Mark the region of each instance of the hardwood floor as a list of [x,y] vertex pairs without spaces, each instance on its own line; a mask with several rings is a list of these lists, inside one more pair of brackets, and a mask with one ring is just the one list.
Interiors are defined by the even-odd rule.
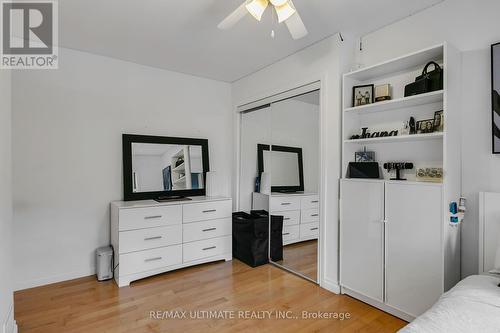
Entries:
[[[87,333],[144,332],[204,332],[394,332],[404,326],[405,322],[350,297],[331,293],[313,284],[270,265],[266,265],[253,269],[234,259],[229,262],[220,262],[193,267],[160,275],[133,283],[130,287],[118,288],[113,281],[98,283],[93,276],[21,291],[15,293],[15,313],[20,333],[70,333],[83,332]],[[238,311],[275,311],[300,317],[303,311],[337,313],[350,313],[350,319],[276,319],[273,312],[271,318],[257,319],[238,318],[244,315],[250,316],[254,313],[242,313]],[[227,318],[232,313],[235,318],[219,319],[151,319],[151,311],[172,311],[211,311],[215,315],[227,311]],[[196,312],[187,313],[188,318]],[[264,314],[256,312],[255,316]]]
[[283,260],[276,262],[279,264],[295,272],[297,272],[317,282],[318,250],[318,240],[312,240],[288,245],[283,247]]

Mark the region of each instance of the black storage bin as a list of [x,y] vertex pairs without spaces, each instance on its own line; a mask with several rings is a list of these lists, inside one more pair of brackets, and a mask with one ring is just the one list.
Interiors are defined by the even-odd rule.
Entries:
[[242,212],[233,213],[232,225],[233,229],[233,257],[247,264],[252,267],[256,267],[268,263],[269,229],[268,217],[261,217],[253,216],[247,213]]
[[[270,256],[271,260],[276,262],[283,260],[283,216],[273,215],[271,217],[271,226],[270,249]],[[268,212],[264,210],[254,210],[250,213],[255,216],[268,218]]]

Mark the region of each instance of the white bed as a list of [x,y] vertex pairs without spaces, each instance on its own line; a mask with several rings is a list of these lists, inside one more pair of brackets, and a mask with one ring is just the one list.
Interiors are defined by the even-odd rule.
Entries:
[[500,193],[480,193],[479,206],[479,269],[480,275],[471,276],[461,281],[453,288],[442,296],[434,306],[400,331],[402,333],[434,333],[448,332],[459,333],[500,332],[500,286],[500,275],[487,273],[499,265],[495,261],[500,243]]
[[497,286],[500,282],[500,278],[486,275],[475,275],[467,278],[458,283],[455,287],[443,295],[437,303],[430,309],[399,332],[404,333],[412,333],[416,332],[423,333],[441,333],[445,332],[462,333],[460,332],[475,333],[500,332],[500,287]]

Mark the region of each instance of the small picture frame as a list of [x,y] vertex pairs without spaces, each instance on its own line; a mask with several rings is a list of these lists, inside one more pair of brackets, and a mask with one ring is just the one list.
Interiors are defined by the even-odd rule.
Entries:
[[434,115],[434,131],[437,132],[443,132],[444,128],[444,117],[443,110],[439,110],[441,111],[436,111]]
[[355,162],[375,162],[375,152],[371,151],[364,151],[360,152],[355,152]]
[[433,133],[434,131],[434,119],[429,119],[425,120],[417,121],[416,130],[417,128],[417,134],[424,134]]
[[375,85],[371,84],[370,85],[366,85],[356,86],[353,87],[353,91],[352,106],[355,107],[366,105],[374,103],[374,86]]

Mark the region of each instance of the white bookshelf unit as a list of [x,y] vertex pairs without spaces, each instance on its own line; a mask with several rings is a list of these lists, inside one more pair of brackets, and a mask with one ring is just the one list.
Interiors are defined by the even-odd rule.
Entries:
[[[450,225],[449,202],[458,202],[461,195],[460,114],[459,104],[461,72],[460,68],[461,54],[446,42],[429,48],[346,74],[343,78],[343,125],[340,242],[340,268],[342,292],[358,298],[406,320],[411,320],[425,311],[445,292],[460,280],[460,228]],[[404,97],[404,86],[414,81],[429,61],[436,61],[444,71],[443,90],[408,97]],[[381,179],[347,179],[349,162],[355,162],[355,153],[365,150],[374,152],[381,169]],[[353,86],[391,84],[391,100],[361,106],[353,107]],[[424,134],[400,135],[404,124],[411,116],[417,121],[434,118],[434,113],[443,109],[444,123],[443,131]],[[417,167],[443,167],[443,183],[430,183],[418,182],[415,171]],[[389,179],[394,176],[382,168],[385,162],[411,162],[415,166],[414,170],[404,170],[401,175],[408,181],[394,181]],[[359,134],[365,126],[372,132],[398,130],[398,136],[372,137],[361,139],[352,139],[353,135]],[[362,272],[363,268],[372,268],[372,272]]]

